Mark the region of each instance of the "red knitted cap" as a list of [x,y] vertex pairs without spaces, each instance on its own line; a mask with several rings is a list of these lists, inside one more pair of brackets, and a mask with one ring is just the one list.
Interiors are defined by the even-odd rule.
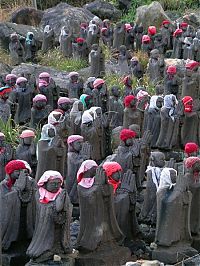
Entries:
[[133,131],[129,129],[123,129],[120,133],[120,138],[123,142],[124,141],[131,138],[135,138],[136,136],[136,132]]
[[133,101],[136,97],[133,95],[129,95],[125,97],[124,100],[125,107],[129,107],[131,102],[132,102],[132,99]]
[[27,167],[23,161],[19,160],[13,160],[8,163],[7,164],[5,167],[5,170],[6,174],[10,175],[11,174],[16,170],[25,169],[27,169]]
[[186,144],[184,149],[185,153],[189,154],[188,155],[188,157],[191,153],[196,152],[197,152],[199,148],[197,144],[193,142],[189,143]]

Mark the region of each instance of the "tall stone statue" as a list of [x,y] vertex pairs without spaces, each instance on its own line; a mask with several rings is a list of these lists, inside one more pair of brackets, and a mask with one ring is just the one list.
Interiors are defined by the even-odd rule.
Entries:
[[147,71],[148,74],[151,82],[155,84],[163,79],[164,75],[164,71],[165,65],[164,60],[161,56],[158,49],[153,49],[150,53],[150,57],[148,66]]
[[171,41],[172,31],[171,33],[170,21],[166,20],[165,19],[162,23],[162,28],[161,26],[160,33],[161,33],[163,42],[165,46],[165,51],[170,50],[172,48]]
[[0,133],[0,181],[2,181],[5,177],[5,166],[8,162],[12,160],[14,156],[14,151],[11,145],[11,144],[6,143],[6,139],[5,135],[1,132]]
[[107,112],[109,110],[108,101],[109,96],[107,88],[105,81],[105,80],[98,78],[94,81],[93,86],[94,86],[93,93],[93,106],[96,106],[101,107],[103,113]]
[[176,29],[174,33],[173,34],[173,47],[172,58],[176,58],[181,59],[183,55],[183,51],[182,46],[183,48],[183,43],[184,37],[182,36],[183,32],[182,29]]
[[102,51],[102,48],[96,44],[93,44],[91,47],[91,51],[89,55],[89,61],[91,70],[90,71],[90,76],[95,77],[100,77],[104,75],[105,71],[105,56]]
[[73,135],[77,134],[76,135],[81,133],[80,127],[81,125],[81,121],[83,113],[84,107],[81,101],[80,100],[76,100],[78,101],[75,101],[72,108],[70,112],[70,123],[71,129],[70,131],[72,135]]
[[142,38],[144,29],[142,25],[137,25],[135,26],[136,36],[136,51],[141,50],[142,42]]
[[72,71],[74,72],[70,72],[68,76],[69,78],[69,82],[67,90],[68,92],[68,97],[71,98],[75,98],[79,99],[80,95],[81,96],[83,89],[83,85],[84,85],[82,81],[79,77],[79,74],[80,73]]
[[14,33],[10,35],[9,52],[10,52],[11,60],[11,64],[14,65],[18,65],[23,62],[24,62],[24,48],[20,42],[18,35],[15,33]]
[[132,57],[130,61],[130,71],[133,76],[138,79],[142,79],[143,78],[144,70],[142,64],[140,63],[138,58],[136,57]]
[[150,53],[153,48],[152,45],[150,37],[147,35],[143,35],[142,37],[142,41],[141,50],[150,56]]
[[36,222],[34,234],[31,242],[27,250],[27,254],[31,259],[30,263],[26,265],[32,265],[32,263],[52,262],[55,254],[61,257],[63,261],[69,261],[68,255],[72,253],[72,250],[70,242],[70,225],[72,213],[72,206],[68,195],[66,189],[62,189],[63,182],[63,178],[59,172],[50,170],[45,172],[40,178],[37,184],[39,188],[36,194],[36,203],[37,209],[36,218]]
[[61,32],[59,38],[60,47],[61,53],[62,53],[64,57],[72,57],[72,35],[70,31],[68,30],[66,26],[63,26],[61,30]]
[[177,70],[176,66],[171,65],[167,67],[167,72],[164,79],[164,84],[165,88],[164,90],[165,94],[173,94],[177,97],[179,97],[179,87],[180,89],[181,82],[177,75]]
[[120,88],[117,86],[113,86],[111,89],[111,94],[109,98],[109,112],[113,113],[112,114],[111,125],[109,125],[113,128],[124,125],[123,124],[123,120],[124,108],[123,102],[120,97]]
[[126,96],[124,100],[125,107],[124,111],[123,126],[124,128],[128,128],[130,125],[135,124],[141,125],[142,123],[143,116],[142,112],[137,109],[137,102],[138,102],[137,98],[133,95],[128,95],[130,96]]
[[7,122],[11,116],[11,111],[10,102],[8,101],[9,95],[11,92],[11,88],[10,88],[6,86],[5,87],[1,87],[0,90],[0,118],[4,123],[8,123]]
[[26,37],[25,44],[25,60],[28,61],[35,62],[36,53],[37,51],[37,46],[34,36],[33,32],[28,32]]
[[124,24],[120,22],[117,22],[115,28],[114,26],[113,37],[113,48],[117,49],[118,50],[120,49],[118,48],[122,45],[124,45],[125,37],[125,35]]
[[125,76],[123,79],[124,88],[123,89],[123,97],[125,97],[129,95],[133,95],[134,94],[133,91],[132,85],[133,81],[131,77],[132,76]]
[[125,75],[129,73],[129,60],[131,59],[131,55],[130,54],[127,50],[126,46],[125,45],[121,45],[119,48],[118,64],[120,73],[121,75]]
[[53,48],[54,48],[54,38],[55,38],[53,29],[49,26],[51,25],[46,25],[44,29],[43,36],[42,48],[42,52],[45,53],[47,52]]
[[94,77],[89,77],[86,81],[84,85],[84,89],[83,92],[88,95],[92,96],[92,91],[94,88],[93,84],[96,78]]
[[73,58],[76,59],[82,59],[87,61],[88,59],[89,51],[86,40],[84,38],[80,37],[75,40],[77,42],[73,42],[72,44],[73,54]]

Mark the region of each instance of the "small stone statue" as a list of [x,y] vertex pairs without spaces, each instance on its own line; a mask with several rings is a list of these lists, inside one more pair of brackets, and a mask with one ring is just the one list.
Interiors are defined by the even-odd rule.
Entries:
[[86,41],[87,43],[87,45],[90,49],[92,45],[95,44],[99,44],[100,30],[98,26],[95,22],[96,21],[90,21],[88,28]]
[[21,252],[25,252],[26,246],[32,237],[34,229],[35,221],[35,181],[28,175],[31,173],[31,169],[27,162],[20,160],[12,160],[5,166],[6,177],[0,184],[0,195],[1,203],[0,207],[1,217],[1,238],[2,248],[4,252],[12,253],[16,255],[16,245],[17,243],[18,253],[21,248]]
[[114,127],[122,126],[123,125],[123,121],[124,107],[123,102],[120,97],[120,88],[117,86],[113,86],[111,89],[111,94],[109,98],[109,112],[112,113],[111,128],[116,128]]
[[151,223],[149,224],[155,225],[156,223],[156,213],[157,215],[156,206],[157,206],[156,201],[156,193],[158,189],[160,183],[160,179],[161,173],[165,164],[165,155],[161,152],[156,152],[151,152],[150,160],[150,164],[146,171],[147,175],[147,181],[143,204],[142,209],[140,215],[140,220],[146,223]]
[[120,126],[118,127],[117,127],[112,130],[111,137],[111,144],[112,152],[115,153],[116,151],[116,150],[120,144],[120,133],[123,128],[124,127]]
[[47,52],[53,48],[54,48],[54,32],[52,28],[51,29],[50,25],[46,25],[44,29],[43,36],[42,48],[42,52],[45,53]]
[[1,87],[0,90],[0,118],[4,123],[8,123],[7,122],[11,116],[11,111],[10,102],[8,101],[9,95],[11,92],[11,88],[10,88],[6,86],[5,87]]
[[108,179],[108,183],[113,186],[114,194],[114,199],[116,216],[119,226],[126,238],[126,241],[135,240],[139,232],[139,226],[138,224],[135,210],[136,206],[136,195],[137,191],[136,187],[135,178],[130,169],[124,175],[122,172],[122,168],[118,163],[114,162],[106,162],[103,164],[103,168],[105,171]]
[[143,31],[144,29],[142,25],[137,25],[135,26],[136,36],[136,51],[141,50],[142,43]]
[[141,50],[150,56],[150,53],[153,48],[152,45],[150,37],[147,35],[143,35],[142,37],[142,41]]
[[105,81],[102,79],[98,78],[94,81],[93,86],[94,86],[93,93],[93,106],[96,106],[101,107],[103,113],[107,112],[109,109],[108,103],[109,105],[108,96],[109,98],[107,87]]
[[125,97],[124,101],[125,107],[124,111],[123,126],[125,128],[129,128],[130,125],[135,124],[141,125],[143,120],[143,116],[142,112],[137,109],[137,98],[133,95],[129,95]]
[[79,99],[79,98],[83,91],[83,84],[82,80],[79,79],[79,76],[78,72],[70,72],[68,76],[70,81],[69,80],[68,91],[68,97],[71,98],[75,98]]
[[80,38],[77,38],[75,43],[72,43],[73,54],[73,58],[76,59],[82,59],[86,61],[88,60],[89,51],[86,40],[84,38],[78,37]]
[[183,58],[184,60],[191,59],[189,60],[194,60],[194,55],[193,51],[194,49],[193,45],[193,41],[192,37],[187,37],[184,39],[183,52]]
[[44,172],[50,169],[55,170],[55,171],[59,170],[59,172],[63,174],[64,172],[64,165],[66,153],[66,148],[62,140],[56,132],[56,129],[54,125],[50,124],[47,124],[43,126],[40,140],[38,141],[38,145],[37,147],[38,151],[37,160],[38,158],[37,170],[35,179],[38,180],[40,179]]
[[37,94],[33,99],[33,105],[31,109],[31,119],[30,124],[31,128],[37,129],[35,128],[40,127],[38,128],[42,127],[45,124],[47,123],[47,119],[49,114],[52,110],[52,107],[49,105],[47,105],[47,100],[46,96],[41,94]]
[[56,85],[54,81],[51,77],[49,73],[45,72],[41,72],[39,76],[39,80],[38,87],[39,93],[45,95],[47,99],[47,104],[51,106],[52,108],[56,108],[57,106],[57,101],[59,97],[59,89]]
[[73,103],[73,106],[70,112],[70,126],[71,128],[70,133],[73,135],[77,135],[81,133],[80,131],[81,121],[83,113],[84,107],[81,101],[79,100],[78,100]]
[[35,137],[35,133],[31,130],[23,130],[20,136],[20,142],[16,149],[16,159],[18,159],[26,161],[30,166],[32,170],[32,176],[35,177],[37,163],[36,154],[36,145],[34,141]]
[[117,49],[118,50],[120,49],[118,48],[122,45],[124,45],[125,37],[125,35],[124,24],[120,22],[117,22],[114,28],[113,35],[113,48]]
[[177,115],[177,101],[175,95],[171,94],[170,95],[166,95],[164,98],[164,104],[162,108],[160,113],[161,119],[161,125],[160,132],[156,145],[158,148],[165,149],[170,149],[176,145],[177,145],[177,140],[179,128],[179,121]]
[[174,94],[177,98],[179,95],[179,87],[181,84],[180,80],[177,75],[177,70],[176,66],[171,65],[167,67],[166,75],[164,79],[164,85],[165,87],[164,91],[166,95],[169,94]]
[[123,89],[123,97],[125,97],[129,95],[133,95],[133,90],[132,85],[133,81],[131,77],[132,76],[125,76],[123,79],[124,88]]
[[15,33],[14,33],[10,35],[9,52],[10,52],[11,62],[12,65],[18,65],[23,62],[24,62],[24,49],[21,43],[20,42],[18,35]]
[[148,29],[148,36],[150,37],[151,41],[152,49],[155,49],[154,45],[155,37],[157,33],[157,30],[155,26],[149,26]]
[[91,70],[90,72],[90,76],[99,77],[103,76],[105,72],[105,56],[102,52],[102,48],[97,45],[98,44],[93,44],[91,47],[91,51],[89,55],[89,61]]
[[6,82],[6,86],[11,88],[13,91],[15,88],[17,78],[17,76],[13,74],[7,74],[5,80]]
[[63,178],[59,172],[50,170],[45,172],[40,178],[37,184],[39,188],[36,194],[37,217],[36,222],[34,234],[31,242],[27,250],[27,254],[31,259],[29,266],[33,263],[41,263],[47,261],[53,261],[53,256],[56,254],[60,256],[64,261],[68,261],[67,255],[72,253],[72,249],[70,243],[70,225],[72,213],[72,206],[68,195],[66,189],[62,189]]
[[130,61],[130,71],[133,76],[139,80],[143,78],[144,70],[142,64],[140,63],[138,58],[136,57],[132,57]]
[[37,49],[36,41],[35,41],[33,32],[28,32],[26,37],[25,44],[25,60],[28,61],[35,62],[35,60]]
[[159,81],[163,79],[164,75],[164,71],[165,65],[164,60],[160,55],[159,50],[155,49],[153,49],[150,53],[150,57],[148,66],[147,71],[148,74],[151,82],[154,84],[155,84]]
[[83,137],[79,135],[73,135],[69,136],[67,141],[68,145],[67,162],[67,174],[66,183],[67,189],[70,199],[73,204],[78,204],[77,183],[77,173],[83,161],[90,158],[90,145],[87,143],[83,143]]
[[27,79],[23,77],[19,77],[16,82],[16,86],[17,84],[15,91],[12,92],[12,103],[17,104],[17,107],[15,117],[15,122],[21,125],[29,122],[31,117],[31,107],[32,97],[33,93],[32,88],[27,86]]
[[0,134],[0,181],[2,181],[5,177],[5,166],[8,162],[12,160],[14,155],[13,149],[11,145],[5,142],[5,136],[1,131]]
[[172,34],[170,25],[170,21],[166,20],[165,19],[162,23],[162,28],[161,26],[160,33],[161,33],[163,42],[165,47],[164,51],[166,52],[167,50],[171,50],[172,47],[171,42],[171,38]]
[[184,147],[188,142],[200,143],[199,140],[199,118],[198,114],[195,110],[193,106],[193,98],[189,96],[185,96],[182,100],[182,101],[184,108],[183,113],[181,119],[181,125],[182,123],[181,130],[181,143]]
[[154,49],[158,49],[160,54],[163,55],[165,54],[165,45],[162,38],[162,34],[161,33],[157,33],[154,38]]
[[[77,247],[80,252],[88,253],[91,252],[96,252],[105,245],[109,243],[110,246],[111,242],[113,246],[117,246],[119,242],[123,242],[123,235],[118,225],[114,212],[113,190],[112,186],[107,183],[106,176],[104,171],[101,167],[97,168],[97,164],[91,160],[85,160],[82,164],[77,174],[78,188],[78,192],[80,204],[80,230],[77,241]],[[91,217],[91,223],[88,228],[88,224],[87,217]],[[96,204],[98,204],[99,208],[96,208]],[[102,231],[97,229],[101,227]],[[100,226],[103,224],[106,226]]]
[[88,38],[87,37],[88,25],[89,24],[84,22],[80,24],[80,29],[79,36],[84,39]]
[[182,29],[176,29],[174,33],[173,34],[173,47],[172,58],[176,58],[181,59],[183,55],[183,51],[182,49],[184,38],[182,35],[183,35],[183,33]]
[[63,26],[61,30],[61,32],[59,38],[60,47],[61,53],[62,53],[64,57],[72,57],[72,35],[69,30],[68,30],[66,26]]
[[130,24],[126,23],[128,24],[125,24],[125,43],[124,43],[126,47],[128,50],[132,50],[134,51],[135,34],[135,31],[134,26],[133,28]]
[[101,38],[103,42],[103,44],[109,47],[110,48],[112,47],[113,43],[113,32],[111,28],[106,27],[102,27],[101,30]]
[[156,148],[156,143],[160,132],[161,122],[160,111],[162,107],[163,101],[163,97],[154,95],[154,96],[151,97],[149,107],[147,111],[147,116],[145,120],[147,121],[146,124],[145,130],[149,130],[150,131],[152,135],[151,148]]
[[94,77],[89,77],[86,82],[85,82],[83,91],[85,95],[86,94],[92,96],[92,91],[94,88],[93,84],[96,78]]
[[125,45],[121,45],[119,48],[118,64],[120,73],[122,75],[128,74],[129,72],[129,60],[131,59],[131,55],[130,54],[127,50],[127,49]]
[[62,110],[64,112],[65,116],[70,113],[72,101],[68,98],[66,97],[60,97],[58,100],[57,105],[58,109]]

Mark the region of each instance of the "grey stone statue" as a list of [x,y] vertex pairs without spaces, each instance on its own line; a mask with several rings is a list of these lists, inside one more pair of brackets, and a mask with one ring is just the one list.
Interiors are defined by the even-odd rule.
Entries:
[[112,114],[111,125],[110,123],[111,128],[116,128],[114,127],[122,126],[123,125],[123,121],[124,107],[123,103],[120,97],[120,88],[117,86],[113,86],[111,89],[111,93],[109,99],[109,112],[113,113]]
[[73,72],[75,71],[71,72],[70,72],[68,76],[69,76],[69,82],[67,90],[68,92],[68,97],[70,98],[74,98],[79,99],[80,95],[81,96],[83,89],[83,85],[84,85],[82,80],[79,77],[79,76],[78,72]]
[[147,72],[148,74],[151,82],[155,84],[159,81],[163,79],[164,75],[164,71],[165,65],[164,60],[161,56],[158,49],[153,49],[150,53],[150,57]]
[[59,38],[60,47],[61,53],[62,53],[64,57],[72,57],[72,35],[70,31],[68,30],[66,26],[63,26],[61,30],[61,32]]
[[25,60],[28,61],[35,62],[36,53],[37,51],[37,46],[34,36],[33,32],[28,32],[26,37],[25,44]]
[[114,26],[113,37],[113,48],[117,49],[118,50],[120,49],[118,48],[122,45],[124,45],[125,37],[125,35],[124,24],[120,22],[117,22],[115,28]]
[[11,88],[10,88],[6,86],[5,87],[1,87],[0,90],[0,118],[4,123],[8,123],[7,122],[11,116],[11,108],[10,103],[8,99],[9,97],[10,92],[11,94]]
[[13,65],[17,65],[23,62],[24,62],[24,48],[21,43],[17,34],[16,33],[12,33],[10,37],[9,50],[11,58],[11,64]]
[[105,70],[105,56],[102,51],[102,48],[97,45],[98,44],[93,44],[91,47],[91,51],[89,55],[90,71],[90,76],[92,77],[96,77],[96,78],[104,76]]
[[43,36],[42,48],[42,52],[45,53],[47,52],[54,47],[54,32],[52,28],[51,29],[50,25],[46,25],[44,29]]

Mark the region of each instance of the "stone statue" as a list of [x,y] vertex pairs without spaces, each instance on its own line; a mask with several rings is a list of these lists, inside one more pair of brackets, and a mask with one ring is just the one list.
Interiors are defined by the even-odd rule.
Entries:
[[70,113],[72,102],[69,98],[65,97],[60,97],[58,100],[57,105],[58,109],[62,110],[64,112],[65,116]]
[[123,126],[124,128],[128,128],[129,126],[133,124],[137,124],[141,126],[142,125],[143,117],[143,113],[139,110],[137,108],[137,102],[138,102],[137,98],[133,95],[129,95],[125,97],[124,102],[125,106],[124,113],[123,122]]
[[134,51],[135,34],[135,30],[134,27],[133,27],[128,23],[126,24],[125,25],[125,41],[124,43],[126,47],[128,50],[132,50]]
[[64,261],[68,261],[67,255],[72,254],[72,249],[70,243],[70,225],[72,213],[72,206],[68,195],[66,189],[62,189],[63,178],[59,172],[50,170],[45,172],[40,178],[37,184],[39,188],[36,194],[36,205],[37,207],[35,231],[31,242],[27,250],[27,255],[32,259],[28,265],[31,265],[31,263],[41,263],[47,261],[52,261],[55,254],[59,255]]
[[78,72],[70,72],[68,76],[69,78],[69,83],[67,91],[68,91],[68,97],[71,98],[75,98],[79,99],[79,98],[83,91],[83,84],[82,80],[80,80]]
[[33,99],[33,105],[31,109],[31,119],[30,124],[31,128],[35,128],[34,129],[42,127],[43,125],[47,123],[47,119],[49,114],[52,110],[52,107],[49,105],[47,105],[47,100],[46,96],[41,94],[37,94]]
[[30,70],[26,70],[22,72],[21,73],[21,77],[23,77],[27,79],[27,87],[30,87],[32,89],[33,93],[34,97],[35,96],[37,89],[36,78],[34,73],[30,73],[32,72]]
[[142,41],[141,50],[150,56],[150,53],[152,49],[153,49],[151,40],[149,36],[147,35],[143,35],[142,37]]
[[123,128],[122,126],[119,126],[117,127],[112,130],[111,137],[111,145],[112,151],[114,154],[116,150],[120,144],[120,133]]
[[142,79],[143,78],[144,70],[142,64],[140,63],[138,58],[136,57],[132,57],[130,61],[130,71],[133,76],[138,79]]
[[112,113],[112,117],[111,124],[110,123],[111,128],[116,128],[114,127],[122,126],[123,125],[123,121],[124,107],[123,102],[120,97],[120,88],[117,86],[113,86],[111,89],[111,94],[109,98],[109,112]]
[[46,72],[41,72],[39,76],[38,89],[39,93],[45,95],[47,99],[47,104],[51,106],[52,108],[56,108],[57,106],[57,101],[59,97],[59,93],[60,93],[59,89],[56,85],[54,80],[51,78],[50,74]]
[[132,76],[125,76],[123,79],[124,88],[123,89],[123,97],[125,97],[129,95],[133,95],[134,93],[133,94],[133,89],[132,87],[133,81],[131,77]]
[[20,142],[16,149],[16,159],[18,159],[26,161],[30,166],[32,170],[32,176],[35,177],[37,164],[36,153],[36,145],[34,140],[35,138],[35,133],[31,130],[23,130],[20,136]]
[[84,107],[81,101],[80,100],[76,100],[78,101],[75,101],[72,108],[70,112],[70,126],[71,128],[70,133],[73,135],[77,135],[79,134],[80,136],[81,131],[80,129],[82,116],[83,114]]
[[97,45],[98,44],[93,44],[91,47],[91,51],[89,55],[90,71],[90,76],[95,77],[100,77],[104,75],[105,71],[105,56],[102,52],[102,48]]
[[35,179],[38,180],[40,179],[44,172],[51,169],[57,171],[58,169],[60,173],[64,174],[64,167],[66,152],[66,148],[62,140],[56,132],[56,129],[54,125],[50,124],[47,124],[43,126],[40,139],[38,142],[37,148],[38,152],[37,159],[38,159],[37,170]]
[[119,48],[119,52],[118,61],[119,71],[121,75],[124,75],[129,73],[129,60],[131,59],[131,55],[130,54],[127,50],[126,46],[125,45],[121,45]]
[[163,103],[163,99],[161,96],[157,96],[155,95],[151,97],[149,107],[147,111],[146,124],[144,130],[148,130],[150,131],[152,135],[151,148],[157,148],[156,144],[159,136],[161,124],[160,110],[161,110]]
[[113,29],[112,31],[111,27],[102,27],[101,30],[101,38],[103,42],[103,44],[109,47],[110,48],[112,47],[113,43]]
[[103,168],[105,171],[108,179],[108,183],[113,186],[114,194],[115,211],[117,220],[119,226],[126,238],[126,242],[131,240],[135,240],[137,238],[139,231],[139,226],[138,224],[135,210],[136,206],[136,197],[137,191],[136,186],[135,177],[129,169],[124,175],[122,172],[122,168],[118,163],[114,162],[106,162],[103,164]]
[[164,76],[164,71],[165,65],[164,60],[160,55],[159,50],[155,49],[153,49],[150,53],[150,57],[148,66],[147,71],[148,74],[151,82],[154,84],[158,83],[157,82],[162,80]]
[[81,22],[80,29],[79,36],[84,39],[88,38],[87,37],[88,25],[88,23],[83,22],[82,24]]
[[98,26],[95,22],[96,21],[90,21],[88,28],[86,42],[87,42],[87,46],[90,48],[93,44],[99,44],[100,30]]
[[196,37],[193,39],[193,48],[194,60],[198,62],[200,61],[200,38]]
[[179,97],[179,88],[181,84],[181,82],[177,75],[177,70],[176,66],[171,65],[167,67],[167,72],[164,79],[164,83],[165,89],[164,88],[165,94],[173,94],[177,97]]
[[185,144],[189,142],[200,143],[199,140],[199,119],[198,112],[196,112],[194,107],[193,106],[193,98],[189,96],[185,96],[182,100],[182,101],[184,108],[181,119],[181,125],[182,123],[181,130],[181,143],[184,147],[185,145]]
[[136,36],[136,51],[141,50],[142,42],[143,30],[144,30],[142,25],[137,25],[135,26]]
[[13,253],[16,257],[16,244],[17,244],[18,253],[21,248],[21,252],[25,252],[26,246],[32,237],[34,229],[35,221],[35,203],[34,199],[36,187],[35,182],[29,175],[31,173],[31,169],[27,162],[20,160],[12,160],[7,164],[5,168],[6,176],[4,180],[0,183],[0,193],[1,203],[0,207],[1,215],[1,240],[3,252],[8,252],[7,256]]
[[172,149],[176,144],[177,146],[178,139],[177,141],[178,136],[179,126],[179,120],[177,114],[177,102],[176,97],[172,94],[164,96],[164,104],[160,111],[161,121],[161,125],[160,132],[156,145],[158,148],[165,149]]
[[70,31],[68,30],[66,26],[63,26],[61,30],[61,32],[59,38],[60,47],[61,53],[62,53],[64,57],[72,57],[72,35]]
[[[114,211],[113,189],[112,186],[107,183],[106,175],[104,171],[101,167],[97,168],[97,164],[91,160],[87,160],[82,163],[77,175],[78,185],[78,192],[80,203],[80,230],[77,241],[77,246],[78,250],[82,253],[87,253],[92,256],[93,256],[103,249],[106,253],[106,245],[112,245],[113,249],[118,248],[118,243],[122,243],[124,237],[117,223]],[[120,257],[118,252],[111,257],[104,258],[99,256],[95,259],[100,260],[104,260],[104,265],[108,265],[112,262],[112,263],[117,260],[116,265],[122,265],[125,258],[123,252]],[[90,226],[88,226],[88,217],[91,217],[91,222]],[[103,229],[98,231],[99,225]],[[96,208],[96,204],[98,204],[99,208]],[[105,226],[101,226],[103,223]]]
[[27,86],[27,79],[23,77],[19,77],[16,82],[16,86],[17,84],[15,91],[12,92],[12,97],[11,99],[12,103],[16,104],[17,106],[15,117],[15,122],[21,125],[29,122],[31,117],[31,107],[32,97],[33,93],[32,88]]
[[10,35],[9,52],[10,52],[11,62],[12,65],[18,65],[23,62],[24,62],[24,49],[21,43],[20,42],[18,35],[15,33],[14,33]]
[[33,32],[28,32],[26,37],[25,44],[25,60],[28,61],[35,62],[35,60],[37,49],[36,41],[35,41]]
[[0,133],[0,181],[2,181],[5,177],[5,165],[10,161],[13,159],[14,153],[13,149],[11,145],[11,144],[6,143],[5,135],[1,132]]
[[184,39],[183,52],[183,58],[184,60],[191,59],[189,60],[194,60],[194,55],[193,51],[194,49],[193,45],[193,41],[192,37],[187,37]]
[[183,55],[183,51],[182,49],[184,38],[182,35],[183,33],[182,29],[176,29],[174,33],[173,34],[173,47],[172,58],[176,58],[181,59]]
[[140,220],[146,223],[151,223],[149,224],[155,225],[156,223],[156,216],[157,212],[156,205],[157,207],[156,200],[156,193],[158,189],[160,183],[160,179],[161,173],[165,164],[165,155],[161,152],[156,152],[151,152],[150,160],[150,164],[146,171],[147,177],[147,181],[145,193],[144,197],[144,201],[142,207],[140,215]]
[[171,38],[172,34],[170,22],[171,21],[165,20],[162,23],[162,28],[161,26],[160,32],[162,36],[163,44],[164,42],[165,50],[164,49],[165,53],[167,50],[171,50],[172,47],[171,42]]
[[46,25],[44,29],[43,36],[42,48],[42,52],[45,53],[52,49],[53,47],[54,49],[54,32],[52,28],[51,29],[50,25]]
[[94,77],[89,77],[86,82],[85,82],[83,91],[85,95],[86,94],[92,96],[92,91],[94,88],[93,84],[96,78]]
[[118,50],[120,49],[118,48],[122,45],[124,45],[125,37],[125,35],[124,24],[120,22],[117,22],[114,28],[113,35],[113,48],[117,49]]
[[8,101],[9,95],[11,92],[11,88],[10,88],[6,86],[5,87],[1,87],[0,90],[0,118],[4,123],[8,123],[7,122],[11,116],[11,111],[10,102]]
[[155,49],[154,45],[155,37],[157,33],[157,30],[155,26],[149,26],[147,32],[148,30],[148,36],[149,36],[151,41],[152,49]]
[[165,53],[165,46],[164,42],[162,38],[162,34],[161,33],[157,33],[154,38],[154,49],[157,49],[161,55],[164,55]]
[[77,187],[77,173],[83,161],[90,158],[90,146],[87,142],[83,143],[83,137],[79,135],[72,135],[70,136],[69,136],[67,141],[68,145],[67,162],[67,174],[66,183],[67,189],[71,202],[75,205],[79,204],[78,200]]
[[75,43],[72,43],[73,54],[73,58],[76,59],[82,59],[86,61],[88,60],[89,51],[86,40],[84,38],[78,37],[80,38],[77,38]]
[[109,109],[108,103],[109,104],[108,98],[109,96],[106,84],[104,80],[99,78],[98,78],[94,81],[93,86],[94,86],[93,93],[93,106],[96,106],[101,107],[103,113],[107,112]]

